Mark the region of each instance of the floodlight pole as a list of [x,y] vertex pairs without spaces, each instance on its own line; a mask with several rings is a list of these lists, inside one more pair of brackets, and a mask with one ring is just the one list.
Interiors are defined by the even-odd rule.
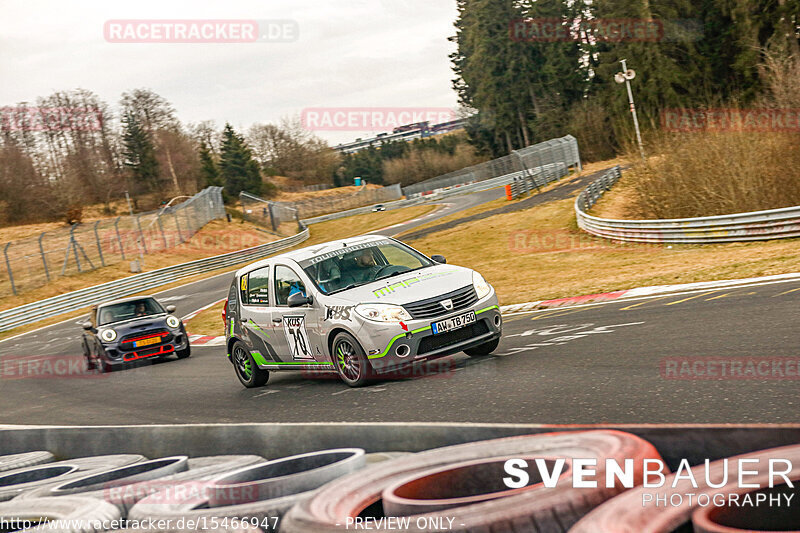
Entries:
[[625,82],[629,103],[630,109],[633,119],[638,145],[642,159],[646,162],[638,119],[629,78],[625,75],[627,71],[626,59],[621,59],[620,61],[622,65],[622,72],[625,78]]

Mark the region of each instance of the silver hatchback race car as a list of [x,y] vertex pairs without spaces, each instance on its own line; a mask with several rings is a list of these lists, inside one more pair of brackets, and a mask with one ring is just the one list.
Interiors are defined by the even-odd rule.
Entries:
[[502,320],[495,291],[480,274],[470,269],[446,264],[444,257],[434,255],[430,258],[392,238],[369,235],[307,247],[254,263],[238,271],[230,287],[224,314],[228,355],[242,384],[247,387],[263,386],[273,370],[301,370],[305,372],[336,372],[349,386],[360,386],[377,377],[407,365],[464,351],[471,356],[487,355],[497,348],[501,336]]

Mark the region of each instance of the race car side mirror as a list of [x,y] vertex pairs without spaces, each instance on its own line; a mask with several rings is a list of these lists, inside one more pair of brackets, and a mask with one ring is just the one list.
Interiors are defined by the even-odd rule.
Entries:
[[290,295],[287,300],[287,305],[290,307],[300,307],[309,304],[313,304],[313,298],[310,296],[306,296],[299,292]]
[[441,255],[432,255],[431,258],[434,262],[441,264],[446,264],[447,262],[445,257]]
[[176,306],[174,305],[168,305],[166,308],[167,313],[174,313],[176,310]]
[[92,324],[90,321],[86,321],[81,324],[81,325],[83,329],[88,331],[92,329]]

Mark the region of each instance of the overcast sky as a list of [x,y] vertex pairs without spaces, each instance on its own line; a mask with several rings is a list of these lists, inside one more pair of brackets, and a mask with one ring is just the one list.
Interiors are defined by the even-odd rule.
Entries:
[[[0,106],[30,101],[55,91],[82,87],[90,90],[115,107],[123,90],[147,86],[173,103],[183,123],[212,119],[220,126],[227,122],[244,129],[255,122],[274,122],[285,116],[298,115],[306,107],[456,107],[456,96],[451,87],[452,74],[448,56],[455,48],[446,38],[454,34],[455,0],[141,0],[126,2],[104,0],[60,1],[24,0],[0,0]],[[274,43],[156,44],[106,42],[103,31],[105,21],[129,19],[292,19],[299,26],[299,38],[293,42]],[[333,143],[348,141],[374,132],[333,131],[317,134]]]

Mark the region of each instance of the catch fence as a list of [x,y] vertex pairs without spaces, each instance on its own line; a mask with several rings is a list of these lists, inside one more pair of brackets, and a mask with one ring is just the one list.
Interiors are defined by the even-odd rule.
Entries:
[[522,175],[535,169],[559,167],[582,169],[577,141],[573,136],[568,135],[564,137],[543,142],[514,151],[509,155],[462,169],[417,183],[403,188],[403,193],[409,198],[422,194],[427,194],[442,189],[470,184],[512,175]]
[[0,296],[5,296],[40,286],[55,279],[127,261],[133,261],[144,255],[162,251],[179,245],[186,241],[211,220],[224,217],[225,213],[220,187],[209,187],[179,205],[133,215],[99,220],[45,232],[30,238],[15,240],[2,244],[2,259],[3,265],[0,269]]

